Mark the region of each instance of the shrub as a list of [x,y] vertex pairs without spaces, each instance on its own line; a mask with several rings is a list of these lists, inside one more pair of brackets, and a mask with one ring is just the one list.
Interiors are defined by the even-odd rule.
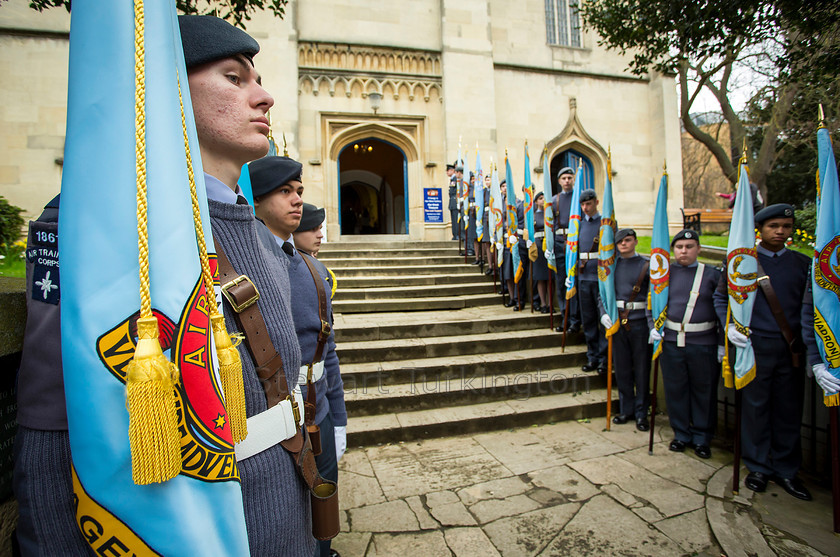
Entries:
[[21,217],[22,209],[9,203],[6,199],[0,196],[0,252],[5,253],[11,250],[12,246],[21,238],[21,230],[25,220]]

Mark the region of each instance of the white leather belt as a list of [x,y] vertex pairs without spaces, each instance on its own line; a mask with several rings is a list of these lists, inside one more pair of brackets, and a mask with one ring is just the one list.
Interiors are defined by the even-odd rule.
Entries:
[[578,255],[579,260],[583,261],[590,260],[598,259],[600,253],[596,252],[580,252]]
[[641,310],[645,310],[647,306],[646,302],[627,302],[623,300],[617,300],[616,303],[618,309]]
[[665,328],[672,330],[677,332],[677,347],[685,347],[685,333],[702,332],[707,331],[715,328],[716,323],[714,321],[695,323],[688,323],[684,324],[665,319]]
[[299,386],[295,388],[292,394],[294,403],[289,399],[283,400],[273,407],[247,419],[247,437],[242,441],[234,446],[235,455],[238,462],[260,453],[295,435],[304,422],[304,411],[303,400]]
[[545,232],[543,231],[539,232],[535,232],[534,237],[535,239],[544,237],[545,236]]
[[558,228],[554,230],[555,235],[564,235],[568,234],[568,228]]
[[[312,382],[315,383],[323,377],[324,369],[324,364],[325,360],[321,360],[321,361],[313,365],[312,372]],[[307,377],[309,368],[308,364],[300,368],[298,382],[299,385],[305,385],[307,382]]]

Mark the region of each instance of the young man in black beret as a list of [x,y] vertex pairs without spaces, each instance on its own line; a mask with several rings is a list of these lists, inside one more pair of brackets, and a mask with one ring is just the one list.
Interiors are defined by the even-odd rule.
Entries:
[[[613,417],[613,424],[624,424],[629,419],[635,419],[638,431],[649,431],[648,413],[651,358],[651,348],[648,342],[649,329],[645,311],[650,281],[649,270],[649,259],[636,253],[635,249],[638,243],[635,231],[629,228],[619,229],[615,236],[615,245],[619,256],[616,262],[614,285],[620,326],[613,337],[613,357],[615,374],[619,392],[620,404],[619,414]],[[600,321],[606,330],[614,325],[599,298]]]
[[[605,374],[607,369],[607,344],[604,331],[601,326],[598,311],[599,290],[597,273],[599,250],[599,237],[601,216],[598,210],[599,201],[594,190],[588,189],[581,192],[580,201],[582,210],[578,240],[579,252],[577,295],[580,309],[582,324],[587,346],[587,362],[581,369],[589,372],[597,370],[599,374]],[[569,279],[566,278],[566,288],[570,288]]]
[[[566,237],[568,230],[571,206],[571,200],[574,189],[575,174],[573,168],[565,167],[558,172],[557,179],[559,190],[552,199],[552,204],[554,219],[554,247],[557,270],[555,280],[559,311],[559,320],[555,331],[562,332],[565,307],[566,286],[565,247]],[[577,296],[570,300],[569,306],[568,331],[574,333],[580,330],[580,314]]]
[[[748,339],[752,343],[756,364],[755,378],[742,388],[741,430],[742,458],[750,472],[743,483],[754,491],[764,491],[769,480],[775,481],[794,497],[805,500],[811,500],[811,494],[797,476],[801,463],[801,438],[800,431],[803,406],[805,365],[804,346],[801,340],[801,311],[809,278],[811,259],[784,246],[794,230],[794,208],[787,204],[774,204],[756,213],[755,221],[761,239],[756,249],[758,264],[758,284],[748,338],[731,324],[726,332],[730,342],[738,346],[745,346]],[[720,319],[725,320],[728,297],[723,285],[715,294],[715,305]]]
[[[325,266],[308,252],[297,248],[295,232],[319,231],[324,218],[324,210],[303,202],[302,165],[289,157],[265,157],[248,164],[256,214],[265,223],[284,253],[283,257],[288,265],[291,306],[295,332],[301,355],[301,367],[296,381],[309,405],[307,420],[308,425],[317,425],[320,436],[320,453],[315,457],[319,473],[326,479],[337,482],[338,472],[337,463],[346,448],[346,434],[347,416],[345,408],[343,387],[332,327],[333,319],[329,285],[330,275]],[[319,541],[321,557],[330,556],[330,541]]]
[[720,272],[711,266],[698,262],[700,244],[697,232],[685,229],[677,233],[671,243],[675,261],[670,265],[668,306],[663,339],[653,325],[652,316],[648,313],[651,342],[662,339],[661,367],[669,418],[675,437],[668,446],[671,451],[682,452],[688,447],[693,447],[697,456],[706,459],[711,457],[710,444],[715,431],[716,417],[717,386],[720,376],[719,362],[722,354],[718,347],[722,342],[716,317],[713,296],[721,278]]
[[458,194],[455,175],[455,164],[446,164],[446,174],[449,181],[448,188],[448,197],[449,195],[448,208],[450,213],[452,237],[452,240],[456,240],[459,238],[458,229]]

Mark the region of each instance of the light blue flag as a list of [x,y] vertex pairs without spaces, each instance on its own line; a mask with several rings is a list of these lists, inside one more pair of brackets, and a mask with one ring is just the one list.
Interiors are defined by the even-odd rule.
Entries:
[[534,198],[534,188],[531,179],[530,161],[527,141],[525,147],[524,189],[524,212],[527,235],[527,240],[526,245],[529,249],[533,243],[535,235],[535,225],[534,206],[533,202]]
[[822,183],[824,182],[826,174],[826,166],[829,159],[829,155],[833,156],[832,146],[829,132],[821,120],[817,133],[818,159],[818,165],[816,179],[816,193],[817,215],[819,215],[822,194],[821,196]]
[[569,300],[575,296],[577,292],[578,256],[578,248],[580,228],[581,213],[580,196],[583,186],[583,177],[582,166],[579,165],[578,170],[575,176],[575,183],[570,204],[570,215],[567,230],[565,249],[565,259],[567,282],[566,295],[566,299]]
[[[468,152],[465,151],[462,161],[464,182],[463,180],[462,199],[463,226],[464,232],[465,242],[469,241],[468,231],[469,227],[469,179]],[[465,248],[465,252],[473,248],[469,246]]]
[[506,171],[507,205],[508,239],[508,245],[512,259],[512,268],[514,272],[514,282],[518,283],[524,273],[524,268],[520,259],[518,244],[518,239],[516,233],[518,226],[515,189],[512,172],[509,160],[506,153],[505,159]]
[[543,174],[544,212],[544,230],[545,232],[543,250],[549,268],[556,273],[557,269],[554,251],[554,219],[552,201],[552,184],[547,151],[544,149],[543,158]]
[[603,196],[604,202],[601,215],[601,224],[599,232],[599,258],[598,265],[599,293],[604,307],[612,322],[612,326],[604,333],[608,338],[618,331],[619,324],[615,288],[615,275],[616,257],[615,240],[616,226],[611,179],[611,162],[608,158],[607,169],[607,177]]
[[248,548],[240,483],[218,377],[211,364],[212,339],[208,332],[207,299],[202,281],[191,202],[179,92],[179,82],[206,244],[212,246],[202,170],[174,0],[145,1],[145,143],[151,300],[160,325],[160,343],[166,356],[179,365],[181,378],[174,394],[178,412],[182,464],[180,474],[163,484],[135,485],[128,436],[125,372],[136,345],[136,319],[141,305],[138,257],[137,178],[135,155],[135,47],[133,2],[90,0],[73,5],[70,39],[68,111],[59,231],[62,280],[62,355],[78,523],[97,555],[116,551],[139,555],[248,555]]
[[254,202],[248,164],[242,165],[240,176],[237,182],[243,195],[251,206],[253,213],[254,209]]
[[[463,206],[464,192],[465,188],[463,179],[459,180],[456,179],[458,215],[458,223],[463,222]],[[456,166],[460,166],[463,170],[463,161],[460,143],[459,144],[458,153],[456,161]],[[463,178],[463,171],[462,176]]]
[[[753,205],[746,158],[742,157],[739,164],[740,172],[727,249],[726,273],[728,285],[728,297],[727,330],[731,323],[748,338],[753,307],[755,302],[757,285],[757,260],[755,244],[756,238]],[[728,356],[728,336],[723,365],[723,376],[726,387],[740,389],[746,385],[755,377],[756,369],[754,351],[749,337],[744,348],[736,347],[736,358],[734,366],[730,364]]]
[[[821,357],[829,372],[835,377],[840,377],[840,351],[837,339],[840,328],[840,260],[838,256],[840,245],[840,188],[837,169],[828,130],[821,126],[818,130],[818,143],[821,147],[820,156],[820,200],[817,222],[815,252],[812,281],[814,304],[814,331]],[[824,402],[826,406],[840,406],[840,393],[825,393]],[[826,144],[825,155],[822,149],[822,144]],[[821,163],[824,155],[825,163]]]
[[505,240],[503,230],[505,214],[504,208],[506,200],[502,199],[500,184],[497,168],[495,164],[491,164],[492,168],[491,175],[491,195],[490,199],[491,203],[490,226],[492,233],[492,241],[495,246],[497,269],[501,269],[503,260],[503,249]]
[[483,225],[483,217],[485,209],[484,204],[484,193],[485,189],[484,184],[484,177],[481,163],[480,154],[477,146],[476,157],[476,169],[475,173],[476,177],[474,192],[476,208],[476,232],[477,240],[481,241],[485,232]]
[[[654,321],[654,328],[659,332],[660,336],[664,336],[664,327],[667,315],[669,288],[670,254],[670,239],[667,212],[668,186],[668,176],[665,171],[661,179],[655,209],[651,243],[649,305]],[[662,348],[662,339],[654,341],[653,352],[653,360],[660,356]]]

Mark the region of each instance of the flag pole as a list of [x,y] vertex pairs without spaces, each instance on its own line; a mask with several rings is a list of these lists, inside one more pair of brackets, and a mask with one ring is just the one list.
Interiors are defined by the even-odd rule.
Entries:
[[657,400],[658,384],[657,380],[658,378],[659,358],[655,358],[653,365],[653,390],[651,398],[650,434],[649,435],[649,455],[653,455],[653,448],[655,425],[656,406]]
[[547,288],[549,295],[549,328],[553,330],[554,327],[553,322],[553,302],[554,298],[553,281],[552,279],[553,277],[551,269],[549,267],[548,282]]
[[563,336],[561,346],[561,353],[565,353],[566,341],[567,334],[568,330],[568,325],[569,303],[568,297],[565,302],[565,308],[563,322]]
[[534,286],[533,281],[533,261],[529,260],[529,286],[528,291],[529,301],[531,308],[531,313],[534,313],[533,287]]
[[611,428],[611,407],[612,401],[611,397],[612,391],[612,363],[613,341],[613,337],[612,335],[607,338],[608,342],[607,380],[607,391],[606,428],[609,432]]
[[838,407],[834,406],[829,409],[830,413],[830,426],[832,461],[832,488],[833,510],[833,532],[840,535],[840,445],[840,441],[838,437],[840,430],[838,430]]
[[738,495],[740,483],[741,435],[741,401],[742,395],[740,390],[736,388],[734,400],[735,408],[735,421],[734,444],[733,480],[732,489],[733,495]]

